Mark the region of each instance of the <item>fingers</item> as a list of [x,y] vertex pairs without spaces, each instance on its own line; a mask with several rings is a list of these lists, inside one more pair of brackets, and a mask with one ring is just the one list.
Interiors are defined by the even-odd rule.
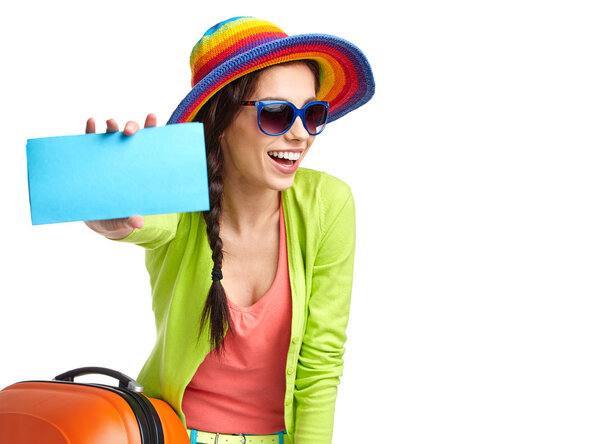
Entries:
[[86,123],[86,128],[85,133],[87,134],[91,133],[95,133],[95,121],[93,118],[89,118]]
[[144,128],[153,127],[155,127],[157,124],[157,119],[155,114],[151,113],[146,117]]
[[106,132],[108,133],[119,132],[118,125],[114,119],[110,119],[106,121],[107,126],[107,130]]
[[[128,121],[125,126],[123,132],[125,136],[130,136],[136,133],[140,128],[138,123],[134,121]],[[144,128],[155,127],[157,126],[157,119],[155,114],[151,113],[147,115],[145,121]],[[118,132],[119,128],[117,122],[113,119],[108,119],[106,122],[107,127],[106,132],[111,133]],[[96,133],[96,128],[95,121],[93,118],[89,118],[86,123],[86,127],[85,132],[87,134]]]
[[137,122],[133,121],[128,121],[125,126],[123,133],[128,136],[130,136],[134,134],[139,130],[139,126]]

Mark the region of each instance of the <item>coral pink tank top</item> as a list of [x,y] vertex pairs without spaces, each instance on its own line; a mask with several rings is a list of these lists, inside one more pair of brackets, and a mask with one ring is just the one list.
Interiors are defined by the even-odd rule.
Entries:
[[228,301],[231,318],[235,331],[235,335],[225,334],[225,353],[221,357],[212,351],[204,360],[184,392],[182,408],[186,418],[187,427],[208,432],[231,434],[241,433],[250,434],[269,434],[285,430],[284,417],[285,371],[290,338],[292,307],[287,255],[285,226],[282,208],[280,206],[280,236],[278,265],[275,279],[270,288],[256,303],[249,307],[240,307]]

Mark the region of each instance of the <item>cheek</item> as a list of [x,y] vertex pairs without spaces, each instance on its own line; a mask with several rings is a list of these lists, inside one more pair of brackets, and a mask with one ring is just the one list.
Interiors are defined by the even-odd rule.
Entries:
[[250,167],[250,165],[256,165],[264,160],[262,158],[264,155],[267,144],[264,136],[256,126],[251,124],[238,124],[229,128],[223,133],[221,141],[225,163],[230,164],[231,167],[242,170],[255,169]]
[[239,114],[234,120],[231,125],[227,128],[223,134],[224,139],[226,140],[228,145],[232,147],[245,146],[256,141],[262,134],[259,129],[256,123],[256,117],[248,114]]

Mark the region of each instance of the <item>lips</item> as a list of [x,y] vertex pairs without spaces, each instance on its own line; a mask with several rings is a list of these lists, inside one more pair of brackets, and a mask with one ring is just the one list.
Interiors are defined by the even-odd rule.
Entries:
[[294,173],[297,169],[299,165],[299,161],[298,161],[302,154],[302,152],[296,151],[272,151],[267,153],[270,160],[277,168],[280,171],[287,174]]

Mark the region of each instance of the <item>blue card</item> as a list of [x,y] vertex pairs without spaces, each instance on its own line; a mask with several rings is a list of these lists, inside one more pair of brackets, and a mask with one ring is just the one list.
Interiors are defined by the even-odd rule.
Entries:
[[27,163],[32,224],[36,225],[62,222],[107,219],[143,215],[161,214],[209,210],[209,202],[203,127],[201,123],[185,123],[142,129],[132,136],[125,136],[122,132],[28,139],[27,144]]

